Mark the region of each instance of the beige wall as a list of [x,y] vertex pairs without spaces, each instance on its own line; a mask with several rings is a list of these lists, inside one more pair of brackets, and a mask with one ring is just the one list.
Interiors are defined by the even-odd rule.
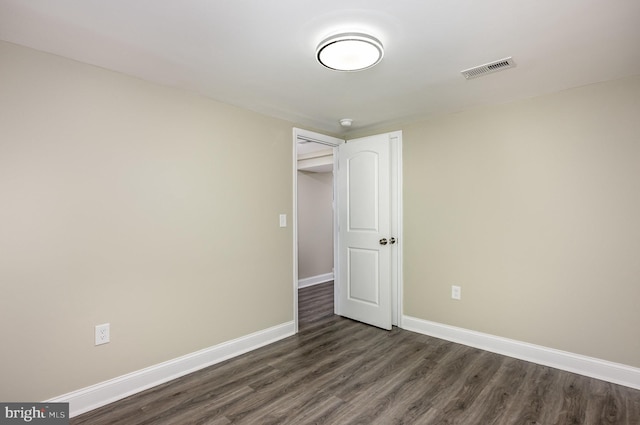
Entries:
[[[640,76],[592,85],[534,99],[446,116],[406,126],[403,130],[404,158],[404,310],[406,315],[640,367],[640,178]],[[462,301],[450,300],[450,285],[462,286]]]
[[[292,320],[291,228],[278,228],[278,213],[291,214],[291,124],[69,60],[0,42],[0,333],[3,339],[0,354],[0,400],[43,400],[265,328]],[[519,102],[452,115],[404,126],[404,314],[640,367],[640,308],[640,220],[640,76]],[[93,347],[93,326],[105,322],[112,323],[112,343]],[[462,301],[450,300],[451,284],[462,285]]]
[[333,173],[318,173],[298,171],[297,177],[298,231],[298,275],[300,279],[331,273],[333,268],[333,210],[332,206],[333,194]]
[[[292,124],[87,65],[0,42],[0,333],[3,342],[0,351],[0,401],[43,400],[263,329],[292,320],[292,229],[278,226],[278,213],[292,214]],[[94,347],[94,325],[111,322],[111,344]]]

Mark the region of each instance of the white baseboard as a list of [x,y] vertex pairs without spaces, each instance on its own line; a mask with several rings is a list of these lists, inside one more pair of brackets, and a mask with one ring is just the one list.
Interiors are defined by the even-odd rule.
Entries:
[[302,288],[319,284],[334,280],[334,272],[318,275],[298,280],[298,288]]
[[536,345],[433,322],[428,321],[408,316],[403,316],[402,321],[403,329],[496,353],[598,379],[636,389],[640,389],[640,369],[625,365]]
[[294,322],[288,322],[192,353],[94,385],[56,397],[44,402],[70,402],[70,418],[150,388],[258,348],[295,334]]

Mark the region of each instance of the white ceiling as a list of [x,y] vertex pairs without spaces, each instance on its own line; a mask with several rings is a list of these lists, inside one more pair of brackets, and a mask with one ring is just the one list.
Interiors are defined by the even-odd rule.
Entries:
[[[196,92],[217,100],[332,133],[345,134],[337,122],[342,118],[353,118],[353,131],[398,125],[414,119],[545,94],[572,87],[640,73],[640,0],[439,0],[123,0],[0,0],[0,39],[82,61],[156,82]],[[369,32],[385,45],[385,57],[378,66],[358,73],[340,73],[326,69],[315,61],[315,46],[330,34],[343,31]],[[467,81],[459,71],[509,56],[514,57],[517,67]]]

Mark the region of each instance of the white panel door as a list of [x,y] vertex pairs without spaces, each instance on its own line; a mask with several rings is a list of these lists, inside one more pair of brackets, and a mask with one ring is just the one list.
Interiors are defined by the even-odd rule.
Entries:
[[339,254],[340,274],[338,291],[340,315],[385,329],[391,329],[391,263],[390,168],[390,143],[388,133],[350,141],[338,147],[338,196]]

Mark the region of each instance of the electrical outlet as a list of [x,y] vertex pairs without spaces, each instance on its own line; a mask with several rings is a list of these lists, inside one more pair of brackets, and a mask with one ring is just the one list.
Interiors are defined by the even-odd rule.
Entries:
[[452,285],[451,290],[451,298],[457,300],[461,300],[461,288],[460,286]]
[[105,323],[107,324],[103,324],[95,326],[95,346],[105,344],[110,342],[110,323]]

